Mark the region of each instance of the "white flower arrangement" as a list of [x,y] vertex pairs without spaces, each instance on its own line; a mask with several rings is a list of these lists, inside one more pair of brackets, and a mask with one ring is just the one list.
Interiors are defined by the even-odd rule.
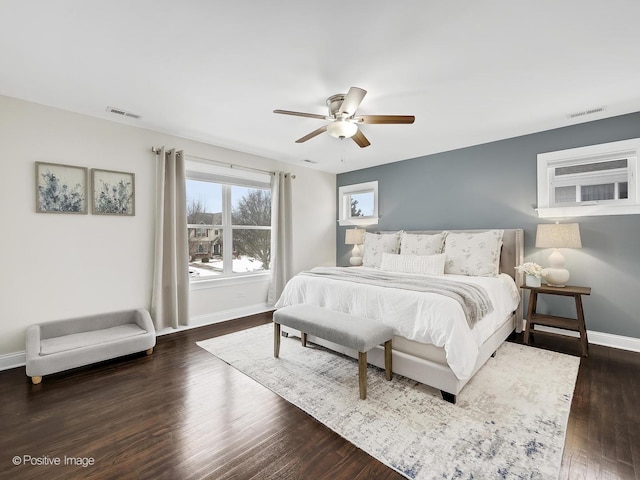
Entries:
[[521,265],[514,267],[518,272],[534,276],[537,278],[545,277],[547,273],[546,269],[539,265],[533,262],[526,262]]

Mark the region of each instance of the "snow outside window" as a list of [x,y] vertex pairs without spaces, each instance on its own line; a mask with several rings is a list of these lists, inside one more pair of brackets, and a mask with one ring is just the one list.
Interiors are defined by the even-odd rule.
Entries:
[[220,175],[216,169],[192,162],[187,164],[187,177],[186,184],[189,257],[189,273],[192,281],[198,281],[217,278],[253,274],[266,272],[269,268],[271,248],[271,200],[270,177],[266,175],[252,175],[253,178],[239,178]]

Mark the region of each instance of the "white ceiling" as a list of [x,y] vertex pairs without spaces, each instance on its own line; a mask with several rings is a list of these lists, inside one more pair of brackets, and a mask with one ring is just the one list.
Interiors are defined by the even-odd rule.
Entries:
[[[299,164],[306,159],[317,163],[311,167],[338,173],[640,110],[640,0],[523,0],[444,1],[426,0],[325,0],[319,3],[296,0],[247,1],[165,0],[0,0],[0,94]],[[369,91],[357,113],[416,115],[414,125],[365,125],[361,127],[372,145],[361,150],[351,139],[342,141],[325,134],[298,145],[293,141],[323,125],[322,120],[273,114],[275,108],[325,114],[327,96],[346,92],[353,85]],[[141,120],[124,119],[106,111],[108,105],[143,115]],[[606,105],[606,111],[569,120],[568,114]]]

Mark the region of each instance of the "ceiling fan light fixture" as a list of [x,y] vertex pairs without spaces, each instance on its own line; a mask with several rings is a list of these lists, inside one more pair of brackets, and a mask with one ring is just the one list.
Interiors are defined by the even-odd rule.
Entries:
[[351,138],[356,134],[358,130],[358,126],[354,123],[342,120],[338,120],[331,123],[327,126],[327,132],[331,135],[337,138]]
[[358,124],[413,124],[416,118],[411,115],[368,115],[356,116],[356,111],[367,92],[363,89],[351,86],[347,94],[338,94],[330,96],[326,102],[328,109],[328,115],[321,115],[317,114],[276,109],[274,113],[325,120],[331,122],[294,141],[298,143],[303,143],[327,131],[331,136],[341,139],[350,138],[361,148],[367,147],[371,144],[362,131],[358,128]]

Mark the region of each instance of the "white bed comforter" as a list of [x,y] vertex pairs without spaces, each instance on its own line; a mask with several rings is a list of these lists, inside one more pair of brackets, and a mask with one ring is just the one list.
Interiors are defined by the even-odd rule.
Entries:
[[[519,301],[518,289],[510,275],[501,274],[497,277],[473,277],[458,275],[445,275],[446,279],[480,285],[486,290],[493,305],[493,311],[477,323],[473,329],[469,328],[463,311],[458,302],[446,296],[430,293],[405,290],[304,275],[297,275],[288,282],[275,307],[279,308],[290,305],[305,303],[380,321],[394,328],[394,334],[419,342],[444,347],[448,364],[458,379],[465,380],[470,377],[481,345],[492,335],[510,313],[516,309]],[[365,267],[351,267],[370,270]],[[410,275],[397,273],[398,276]]]

